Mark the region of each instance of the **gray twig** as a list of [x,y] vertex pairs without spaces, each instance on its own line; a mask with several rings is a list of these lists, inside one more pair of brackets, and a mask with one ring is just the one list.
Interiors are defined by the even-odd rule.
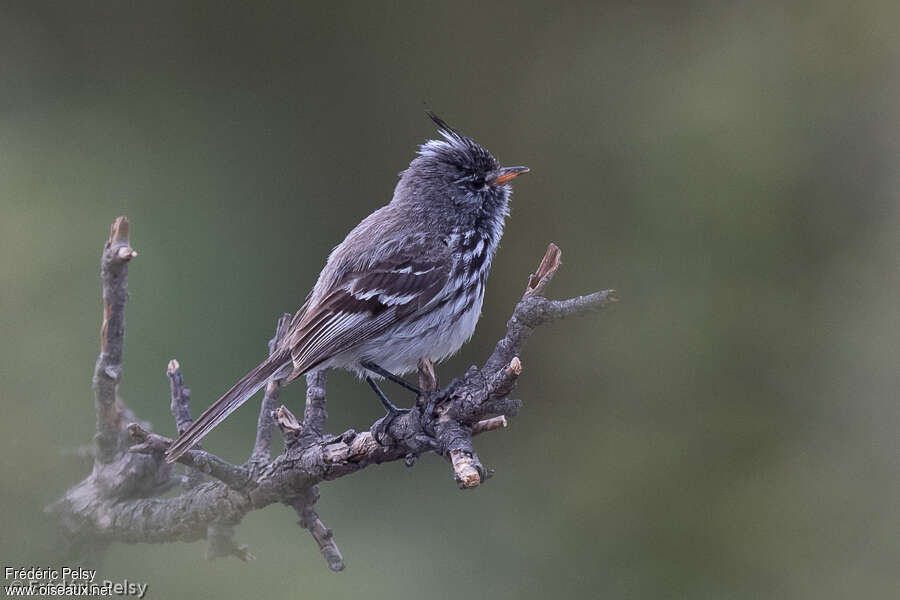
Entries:
[[122,372],[122,362],[125,322],[124,311],[127,300],[127,279],[128,263],[138,254],[130,246],[129,223],[127,217],[120,216],[111,224],[109,237],[105,244],[101,257],[101,272],[103,307],[103,317],[100,340],[101,350],[95,365],[93,380],[97,418],[97,434],[95,440],[97,447],[95,462],[102,464],[112,462],[124,447],[121,436],[121,422],[117,396],[118,385]]
[[171,398],[170,409],[176,424],[176,428],[179,435],[189,428],[193,421],[190,409],[190,390],[185,385],[179,363],[176,359],[171,359],[167,365],[166,374],[170,381],[170,396]]
[[309,531],[317,544],[330,569],[335,572],[342,571],[345,567],[342,555],[334,540],[333,531],[325,526],[314,509],[315,504],[319,498],[318,485],[308,488],[290,503],[295,510],[299,518],[298,524]]
[[[190,390],[185,385],[179,362],[175,359],[171,359],[167,365],[166,374],[170,381],[170,410],[175,422],[177,431],[179,435],[189,428],[193,422],[190,407]],[[183,484],[186,489],[191,489],[202,483],[205,479],[204,473],[196,469],[188,469]],[[198,443],[194,448],[201,449]]]
[[302,426],[301,443],[310,444],[323,435],[324,425],[327,419],[326,402],[326,393],[325,389],[327,378],[325,371],[313,371],[306,375],[307,388],[306,393],[306,401]]
[[[247,486],[250,480],[250,473],[248,469],[230,463],[211,453],[195,447],[182,455],[177,462],[193,468],[210,475],[234,489],[241,489]],[[132,423],[128,425],[129,434],[135,443],[130,449],[130,453],[141,454],[152,454],[157,458],[161,459],[173,440],[169,438],[149,431],[137,423]]]

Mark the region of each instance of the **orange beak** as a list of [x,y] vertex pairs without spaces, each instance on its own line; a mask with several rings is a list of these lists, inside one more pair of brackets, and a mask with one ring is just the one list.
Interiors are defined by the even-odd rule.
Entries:
[[503,184],[513,179],[519,175],[530,171],[529,167],[521,166],[514,167],[504,167],[500,169],[499,174],[494,181],[495,185]]

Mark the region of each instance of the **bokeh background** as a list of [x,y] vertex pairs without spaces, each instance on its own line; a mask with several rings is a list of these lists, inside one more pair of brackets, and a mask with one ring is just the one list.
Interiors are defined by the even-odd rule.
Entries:
[[[559,297],[615,286],[623,301],[600,315],[562,322],[533,336],[518,393],[526,404],[508,430],[477,438],[477,448],[498,475],[475,492],[458,492],[442,459],[427,456],[412,470],[390,463],[323,486],[319,511],[346,555],[347,571],[333,575],[289,509],[276,505],[248,516],[236,534],[259,559],[205,561],[203,544],[114,546],[99,576],[150,583],[149,598],[443,598],[888,598],[900,590],[900,369],[900,205],[900,41],[900,4],[888,2],[296,3],[0,3],[0,445],[0,560],[5,565],[60,565],[63,558],[46,506],[87,472],[70,450],[90,441],[94,423],[90,382],[100,319],[98,256],[111,220],[120,213],[131,217],[137,258],[131,267],[123,397],[140,415],[171,435],[165,364],[178,357],[199,411],[262,357],[278,314],[298,308],[333,245],[366,214],[389,200],[398,173],[434,130],[422,111],[429,106],[510,164],[528,164],[533,172],[517,181],[511,220],[496,260],[477,336],[439,371],[446,379],[486,356],[548,241],[564,248],[564,267],[550,289]],[[330,430],[365,426],[379,415],[378,405],[350,374],[330,377]],[[235,461],[244,460],[252,443],[256,411],[248,406],[209,437],[207,447]],[[282,394],[289,406],[302,405],[303,385]]]

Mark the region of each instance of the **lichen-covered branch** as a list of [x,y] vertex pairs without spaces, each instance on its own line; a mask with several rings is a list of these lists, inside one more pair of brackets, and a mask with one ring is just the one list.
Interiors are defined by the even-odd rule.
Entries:
[[[523,372],[522,351],[534,328],[561,318],[603,308],[615,301],[614,291],[608,290],[565,300],[548,300],[542,293],[561,265],[561,250],[551,243],[508,322],[506,332],[482,367],[473,367],[441,389],[432,362],[423,359],[418,367],[421,393],[413,409],[385,425],[381,418],[366,431],[326,434],[326,374],[309,374],[303,420],[278,403],[280,382],[269,381],[261,404],[255,441],[246,466],[234,465],[197,446],[177,461],[189,468],[189,477],[177,477],[162,456],[172,441],[138,420],[117,396],[117,385],[121,375],[127,264],[136,254],[130,246],[127,218],[121,217],[114,222],[101,259],[104,310],[100,354],[94,374],[97,422],[95,466],[91,474],[47,509],[57,516],[67,537],[84,553],[95,555],[114,542],[155,543],[208,539],[208,557],[235,556],[247,561],[253,555],[233,541],[234,528],[248,512],[279,502],[294,507],[302,526],[310,532],[331,570],[341,571],[345,564],[332,532],[323,523],[315,509],[321,483],[345,476],[374,464],[403,459],[411,467],[420,454],[433,451],[445,457],[460,488],[473,488],[483,483],[489,474],[475,451],[472,437],[505,428],[522,403],[509,397]],[[190,425],[189,391],[185,386],[178,362],[172,359],[167,368],[172,412],[178,433]],[[277,425],[284,438],[284,452],[271,457],[271,435]],[[287,332],[290,314],[280,318],[271,345]],[[160,497],[179,484],[183,491],[175,497]],[[376,440],[373,430],[385,433]]]

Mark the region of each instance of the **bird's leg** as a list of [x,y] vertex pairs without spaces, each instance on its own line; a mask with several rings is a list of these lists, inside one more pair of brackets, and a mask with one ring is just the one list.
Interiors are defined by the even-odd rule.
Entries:
[[365,378],[366,381],[375,392],[379,398],[386,411],[389,415],[394,414],[401,414],[410,410],[411,409],[402,409],[393,404],[386,396],[377,384],[372,378],[373,377],[367,375]]
[[407,413],[412,409],[406,408],[400,408],[391,403],[371,376],[366,375],[365,380],[370,386],[379,398],[387,413],[379,422],[372,432],[375,439],[379,444],[384,445],[383,439],[394,419],[401,414]]
[[362,367],[369,371],[373,372],[413,392],[418,395],[422,395],[422,391],[417,387],[409,383],[402,378],[394,374],[380,366],[370,361],[364,361],[360,363]]

